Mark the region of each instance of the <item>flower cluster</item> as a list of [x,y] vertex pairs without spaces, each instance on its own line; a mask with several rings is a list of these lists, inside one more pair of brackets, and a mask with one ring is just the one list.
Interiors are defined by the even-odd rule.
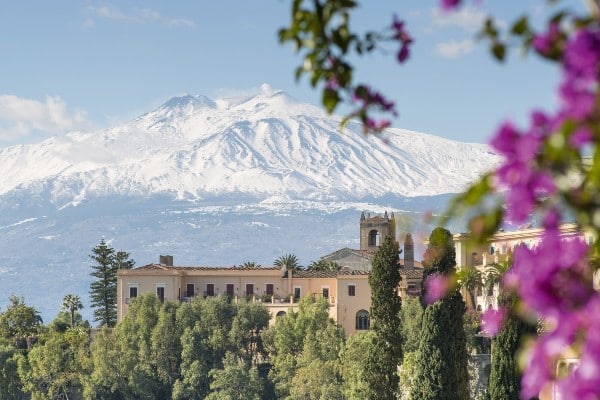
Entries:
[[[557,204],[567,205],[576,212],[570,214],[579,217],[582,203],[569,202],[571,198],[589,198],[596,195],[585,186],[585,178],[580,185],[557,185],[559,177],[570,163],[592,153],[597,157],[600,153],[598,147],[600,118],[598,89],[600,85],[600,18],[593,13],[587,18],[573,17],[570,25],[563,20],[551,19],[545,31],[533,36],[530,47],[541,56],[558,62],[563,73],[557,92],[560,100],[558,110],[551,114],[532,112],[529,127],[521,130],[508,122],[501,125],[491,140],[491,146],[503,156],[503,161],[493,175],[495,190],[505,193],[506,217],[513,222],[525,222],[534,211],[540,212],[544,220],[544,233],[540,242],[535,248],[519,247],[515,249],[512,267],[503,279],[503,288],[517,293],[525,314],[544,320],[546,333],[538,337],[527,349],[528,361],[522,378],[521,399],[536,397],[544,387],[552,384],[561,397],[567,399],[597,399],[600,394],[600,334],[600,294],[592,289],[592,273],[588,262],[590,255],[588,245],[578,239],[561,237],[558,226],[563,217],[556,209]],[[494,335],[501,327],[504,310],[486,312],[482,317],[485,331]],[[568,370],[564,376],[557,374],[557,361],[567,355],[579,358],[575,368]],[[452,10],[460,6],[461,0],[440,0],[440,6],[445,10]],[[588,219],[587,226],[598,231],[598,224],[591,226]],[[575,154],[574,158],[567,158],[566,153]]]
[[395,116],[397,115],[394,103],[388,100],[380,93],[371,89],[369,86],[364,85],[360,85],[353,91],[353,102],[359,105],[358,109],[351,113],[351,116],[355,116],[361,119],[367,131],[381,132],[381,131],[390,126],[390,121],[386,119],[377,120],[369,116],[369,110],[375,109],[376,111],[388,112]]
[[[549,205],[548,197],[559,191],[555,184],[551,163],[545,163],[544,144],[552,140],[551,135],[561,132],[569,134],[567,144],[576,151],[581,151],[584,146],[594,141],[593,127],[597,124],[597,94],[600,69],[600,31],[596,23],[575,30],[564,42],[564,49],[560,57],[563,74],[559,90],[561,102],[559,109],[554,115],[545,115],[537,112],[532,114],[532,123],[528,130],[520,132],[509,123],[502,125],[492,140],[491,145],[504,156],[504,161],[495,174],[499,188],[509,188],[506,198],[507,217],[516,222],[523,222],[532,211],[546,209],[544,233],[541,241],[535,249],[520,247],[515,250],[512,268],[503,279],[504,286],[515,291],[528,312],[546,321],[548,332],[538,338],[529,349],[529,361],[523,375],[521,397],[525,399],[535,396],[552,381],[563,398],[596,399],[600,390],[600,340],[594,332],[600,325],[597,312],[600,308],[600,294],[592,289],[591,270],[588,264],[589,250],[587,245],[579,240],[562,238],[557,226],[561,218],[559,213]],[[544,56],[557,49],[557,41],[563,41],[556,25],[552,21],[547,32],[536,36],[533,41],[533,48]],[[578,366],[565,377],[556,377],[556,362],[569,351],[580,356]],[[561,195],[569,196],[568,190],[581,189],[563,189]]]
[[452,281],[449,277],[436,273],[428,276],[425,280],[425,294],[423,299],[424,303],[429,305],[434,303],[443,298],[447,295],[452,287]]
[[483,335],[487,337],[493,337],[497,335],[501,328],[506,315],[506,311],[503,307],[498,309],[489,309],[485,311],[482,315],[481,320],[481,330]]
[[405,28],[403,21],[398,20],[395,15],[392,24],[393,38],[399,42],[400,42],[401,46],[397,54],[397,59],[399,63],[404,63],[408,59],[409,53],[409,46],[413,43],[413,39]]
[[548,172],[533,167],[534,159],[539,151],[542,141],[548,136],[549,128],[548,120],[544,114],[537,112],[532,114],[532,126],[528,131],[521,133],[511,123],[504,123],[491,140],[491,146],[504,156],[504,162],[496,171],[497,184],[502,188],[510,188],[506,196],[507,215],[510,220],[517,223],[524,222],[537,204],[538,200],[555,192],[555,186],[551,176]]

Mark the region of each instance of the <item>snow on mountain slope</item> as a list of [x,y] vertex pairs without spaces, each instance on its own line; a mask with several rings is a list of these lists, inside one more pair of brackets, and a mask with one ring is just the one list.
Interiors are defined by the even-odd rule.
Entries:
[[285,93],[263,86],[262,91],[254,96],[213,100],[203,96],[185,96],[173,98],[157,109],[123,125],[92,133],[75,132],[65,136],[50,138],[40,143],[0,149],[0,195],[17,190],[26,190],[40,194],[42,189],[48,191],[52,203],[59,207],[78,203],[89,198],[118,195],[147,197],[158,194],[167,194],[177,199],[200,200],[205,198],[239,193],[260,198],[275,196],[292,200],[304,199],[325,201],[356,200],[392,195],[409,197],[458,192],[496,162],[497,157],[484,145],[462,143],[401,129],[390,129],[384,138],[363,135],[356,124],[350,124],[344,133],[338,132],[339,120],[326,115],[318,108],[297,102]]

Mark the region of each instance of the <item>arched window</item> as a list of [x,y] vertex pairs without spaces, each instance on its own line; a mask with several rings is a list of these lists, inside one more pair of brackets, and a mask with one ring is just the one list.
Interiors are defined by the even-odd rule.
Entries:
[[286,314],[286,312],[284,311],[279,311],[276,315],[277,318],[280,318],[285,316]]
[[356,315],[356,330],[368,330],[370,327],[370,319],[368,311],[364,310],[359,310]]
[[369,237],[368,242],[369,246],[379,246],[380,242],[379,232],[376,230],[371,230],[369,233]]

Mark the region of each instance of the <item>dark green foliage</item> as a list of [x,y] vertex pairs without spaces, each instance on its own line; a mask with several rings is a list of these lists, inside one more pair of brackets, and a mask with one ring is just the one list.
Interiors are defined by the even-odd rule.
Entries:
[[[459,292],[455,288],[446,297],[426,307],[423,314],[421,337],[417,354],[417,368],[415,380],[418,384],[412,387],[412,400],[464,400],[469,398],[468,373],[467,367],[468,359],[463,321],[465,310],[465,304]],[[425,276],[435,274],[450,276],[455,271],[455,252],[450,231],[442,228],[436,228],[431,234],[428,247],[425,254]]]
[[70,315],[70,326],[73,327],[75,326],[75,317],[76,311],[82,309],[83,305],[79,296],[72,294],[67,294],[63,299],[63,303],[61,308],[64,310],[68,310]]
[[130,259],[127,252],[120,251],[116,253],[113,248],[107,245],[103,238],[98,246],[93,248],[90,257],[95,263],[92,267],[92,271],[90,275],[96,278],[90,285],[90,291],[91,307],[94,308],[93,316],[95,321],[100,323],[100,326],[114,327],[117,320],[117,311],[116,307],[117,299],[117,279],[116,274],[119,269],[128,269],[133,267],[134,261]]
[[286,254],[279,257],[274,261],[274,265],[283,269],[288,270],[296,271],[302,269],[298,259],[295,255],[291,254]]
[[[306,296],[299,302],[297,312],[289,312],[285,317],[277,319],[276,325],[263,336],[269,349],[272,366],[269,376],[275,384],[275,391],[278,398],[326,398],[330,395],[334,398],[341,392],[341,377],[339,373],[339,361],[338,356],[343,344],[344,337],[343,330],[329,317],[327,301],[321,297],[315,299],[311,296]],[[331,394],[337,388],[336,395]]]
[[354,334],[347,339],[345,348],[342,354],[342,361],[343,391],[346,399],[351,400],[361,400],[369,398],[369,388],[365,377],[365,373],[368,362],[366,354],[372,354],[369,347],[373,344],[374,331],[366,331],[366,332]]
[[419,348],[417,358],[416,386],[413,387],[412,400],[464,400],[469,398],[468,381],[466,339],[463,328],[464,303],[459,293],[455,292],[447,297],[425,308]]
[[510,295],[501,295],[501,302],[505,305],[507,312],[502,328],[498,334],[493,340],[491,372],[488,387],[488,393],[491,400],[519,400],[521,374],[519,373],[516,359],[518,350],[522,341],[526,336],[536,334],[535,325],[530,324],[516,316],[512,310],[514,306],[514,296]]
[[4,338],[12,340],[17,348],[27,348],[27,338],[38,333],[42,323],[42,320],[37,310],[33,307],[26,305],[23,298],[13,295],[9,298],[11,303],[4,312],[0,314],[0,336]]
[[130,254],[127,252],[121,251],[117,251],[115,254],[113,262],[113,267],[115,270],[124,269],[131,269],[135,266],[135,262],[134,260],[130,258]]
[[42,336],[37,344],[28,352],[26,360],[19,363],[18,371],[25,391],[31,394],[33,399],[60,399],[73,398],[75,394],[81,392],[80,367],[78,353],[86,351],[88,344],[88,330],[79,326],[68,330],[64,333],[55,332]]
[[338,271],[342,268],[341,267],[337,262],[333,261],[320,260],[318,261],[314,261],[309,264],[307,268],[308,271]]
[[368,362],[365,374],[372,399],[395,399],[398,391],[398,385],[399,379],[397,369],[402,359],[402,349],[400,325],[400,318],[401,300],[397,293],[400,276],[398,266],[398,250],[397,243],[388,235],[379,247],[373,258],[371,272],[369,276],[369,284],[371,288],[371,323],[375,336],[368,356],[372,362]]
[[437,226],[430,235],[428,246],[424,254],[423,265],[425,269],[424,278],[432,274],[437,274],[446,275],[454,273],[456,268],[456,254],[453,242],[452,234],[446,229]]
[[423,309],[420,301],[418,298],[410,297],[402,303],[401,314],[401,319],[402,347],[403,353],[414,352],[418,350],[421,334],[421,328],[423,313]]
[[12,346],[6,345],[0,345],[0,399],[10,399],[17,400],[26,399],[25,394],[22,390],[22,386],[17,369],[19,357],[24,357],[19,354],[18,350]]
[[89,322],[87,320],[83,320],[82,314],[75,312],[72,318],[70,312],[66,311],[60,311],[54,319],[48,326],[50,331],[61,332],[66,332],[70,328],[72,328],[71,323],[72,319],[74,321],[74,327],[80,326],[86,328],[90,328]]
[[206,396],[205,400],[262,400],[263,385],[256,367],[253,367],[231,353],[227,353],[223,359],[223,369],[213,369],[209,372],[212,382],[210,385],[211,392]]

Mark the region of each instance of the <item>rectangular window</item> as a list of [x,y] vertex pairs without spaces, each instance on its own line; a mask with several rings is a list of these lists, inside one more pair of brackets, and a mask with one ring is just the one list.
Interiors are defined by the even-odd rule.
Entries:
[[265,293],[268,295],[272,296],[274,292],[274,285],[272,284],[266,284]]
[[211,296],[211,297],[215,295],[214,286],[214,284],[213,283],[209,283],[207,284],[206,285],[206,296]]
[[163,286],[157,286],[156,289],[156,294],[158,298],[161,303],[164,303],[165,297],[165,287]]
[[130,285],[129,288],[129,299],[136,298],[138,294],[138,286],[136,285]]
[[355,285],[351,284],[353,285],[348,285],[348,296],[355,296]]
[[226,284],[226,295],[231,298],[235,297],[234,296],[234,284]]
[[322,288],[322,294],[325,299],[329,299],[329,288]]
[[301,288],[299,287],[295,287],[294,290],[294,297],[296,300],[300,299],[301,295]]
[[248,296],[253,295],[254,293],[254,285],[250,283],[251,284],[246,284],[245,294]]
[[195,291],[195,284],[191,283],[187,283],[189,284],[186,284],[186,292],[185,297],[192,298],[190,297],[194,297]]

